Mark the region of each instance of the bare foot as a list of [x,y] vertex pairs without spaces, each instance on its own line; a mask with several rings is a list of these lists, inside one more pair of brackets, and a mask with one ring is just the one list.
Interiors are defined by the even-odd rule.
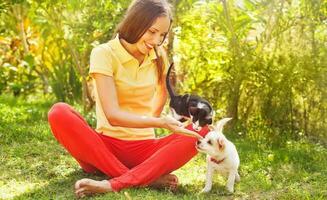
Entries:
[[168,189],[172,191],[176,191],[178,186],[178,179],[176,175],[172,174],[167,174],[162,176],[150,184],[150,188],[151,187],[158,189]]
[[112,192],[113,191],[110,184],[108,180],[97,181],[95,180],[84,178],[85,179],[78,180],[75,184],[75,195],[79,198],[89,195],[100,193]]

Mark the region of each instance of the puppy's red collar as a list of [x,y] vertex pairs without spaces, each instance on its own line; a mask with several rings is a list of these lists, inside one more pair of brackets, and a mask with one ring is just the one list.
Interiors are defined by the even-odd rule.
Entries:
[[224,158],[220,160],[215,159],[212,157],[211,156],[210,161],[211,161],[217,164],[223,163],[222,162],[226,159]]

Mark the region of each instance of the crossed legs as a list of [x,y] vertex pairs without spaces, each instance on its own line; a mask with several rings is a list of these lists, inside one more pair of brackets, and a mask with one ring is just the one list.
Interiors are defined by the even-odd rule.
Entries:
[[[91,193],[99,193],[113,191],[119,191],[125,188],[139,186],[146,186],[160,182],[173,184],[177,182],[177,177],[169,173],[179,168],[189,161],[198,152],[195,148],[196,138],[186,136],[175,133],[165,137],[157,139],[130,141],[126,141],[113,138],[96,133],[86,122],[80,114],[75,111],[72,107],[64,103],[57,103],[49,110],[48,117],[52,132],[57,139],[79,163],[85,172],[92,173],[98,170],[112,178],[110,180],[96,181],[89,179],[83,179],[76,182],[75,187],[77,194],[81,196]],[[203,129],[199,133],[204,136],[209,130]]]

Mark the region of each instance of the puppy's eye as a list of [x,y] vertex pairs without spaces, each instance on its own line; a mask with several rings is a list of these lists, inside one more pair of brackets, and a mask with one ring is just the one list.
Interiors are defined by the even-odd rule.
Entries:
[[207,143],[210,145],[212,145],[212,143],[210,139]]

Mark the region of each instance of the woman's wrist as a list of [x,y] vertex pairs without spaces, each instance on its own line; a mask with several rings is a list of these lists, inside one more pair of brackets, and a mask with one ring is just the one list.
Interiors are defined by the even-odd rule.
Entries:
[[162,117],[154,117],[154,127],[157,128],[164,128],[164,121]]

